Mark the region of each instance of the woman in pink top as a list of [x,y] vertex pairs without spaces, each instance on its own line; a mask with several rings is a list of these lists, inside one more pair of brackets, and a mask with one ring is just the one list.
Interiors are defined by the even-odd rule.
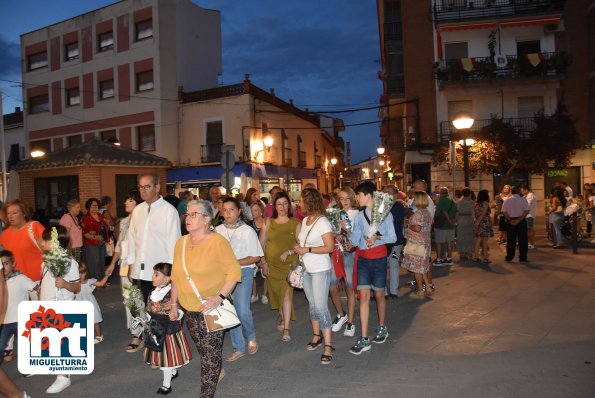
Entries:
[[67,202],[67,212],[61,218],[59,223],[68,230],[70,237],[70,245],[69,247],[72,251],[73,256],[76,261],[80,263],[83,241],[82,227],[78,218],[81,208],[79,200],[73,199]]

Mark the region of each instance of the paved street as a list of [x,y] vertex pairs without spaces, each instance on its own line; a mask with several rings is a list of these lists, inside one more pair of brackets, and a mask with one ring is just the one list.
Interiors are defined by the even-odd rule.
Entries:
[[[295,299],[298,320],[292,324],[292,342],[282,344],[280,332],[276,331],[276,314],[260,303],[253,305],[260,349],[256,355],[244,357],[232,364],[224,363],[227,374],[218,388],[218,397],[308,397],[312,396],[345,397],[594,397],[595,391],[595,245],[584,245],[575,256],[569,250],[554,250],[546,246],[543,234],[538,234],[538,248],[529,252],[530,264],[504,263],[504,246],[491,245],[492,264],[485,266],[470,262],[456,262],[452,267],[437,269],[435,273],[436,296],[433,300],[416,300],[408,298],[409,288],[401,287],[399,300],[389,302],[388,325],[390,336],[385,344],[373,345],[372,350],[359,356],[349,355],[348,350],[355,340],[334,333],[336,352],[331,366],[320,365],[321,351],[309,352],[304,348],[310,334],[306,301],[302,292],[297,293]],[[142,363],[141,353],[129,354],[123,350],[128,341],[118,285],[97,291],[105,321],[103,325],[106,341],[96,346],[95,372],[89,376],[74,376],[72,386],[62,394],[72,397],[153,397],[161,382],[161,372]],[[196,396],[199,385],[199,360],[196,355],[192,363],[180,370],[180,377],[173,381],[173,396]],[[48,376],[22,377],[16,370],[16,360],[3,366],[12,377],[34,397],[41,396],[55,378]],[[226,335],[224,355],[230,352],[230,340]],[[403,271],[401,286],[410,279]],[[376,326],[376,315],[371,315],[371,326]]]

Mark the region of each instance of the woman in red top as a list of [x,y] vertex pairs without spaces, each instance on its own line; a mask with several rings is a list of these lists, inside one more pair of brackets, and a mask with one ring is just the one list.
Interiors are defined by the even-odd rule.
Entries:
[[42,240],[41,236],[45,228],[38,221],[30,221],[29,211],[27,207],[24,203],[17,199],[6,204],[5,208],[8,220],[9,226],[0,236],[0,245],[13,253],[17,269],[33,281],[38,282],[41,280],[41,273],[42,253],[41,246]]
[[108,231],[108,226],[103,217],[99,212],[100,203],[97,198],[91,198],[86,201],[85,206],[87,210],[87,214],[82,218],[81,223],[83,235],[83,258],[87,265],[89,272],[89,278],[101,280],[105,273],[105,269],[106,243],[109,242]]

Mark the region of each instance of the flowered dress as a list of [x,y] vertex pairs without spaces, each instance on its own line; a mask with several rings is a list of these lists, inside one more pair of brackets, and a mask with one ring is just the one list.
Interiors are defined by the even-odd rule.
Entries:
[[424,208],[425,209],[418,209],[409,219],[409,224],[422,226],[420,232],[416,232],[408,228],[405,231],[405,237],[407,240],[407,244],[413,243],[423,245],[426,250],[426,256],[424,257],[415,256],[407,254],[403,254],[403,258],[401,266],[412,272],[424,274],[428,272],[430,266],[429,255],[431,252],[431,230],[432,218],[428,210]]
[[[164,345],[162,352],[156,352],[145,348],[144,357],[145,363],[162,368],[178,368],[188,363],[192,358],[189,346],[182,329],[174,334],[166,334]],[[171,284],[164,287],[157,287],[152,293],[148,300],[147,307],[148,314],[164,315],[169,316],[170,304]],[[158,293],[158,289],[166,289],[169,288],[166,294],[158,301],[153,301],[152,298],[154,299]]]
[[[479,202],[474,208],[474,217],[475,221],[474,226],[475,237],[493,237],[494,235],[491,219],[490,215],[491,211],[489,204],[486,202]],[[483,218],[479,219],[482,216],[483,210],[487,206],[487,211]]]

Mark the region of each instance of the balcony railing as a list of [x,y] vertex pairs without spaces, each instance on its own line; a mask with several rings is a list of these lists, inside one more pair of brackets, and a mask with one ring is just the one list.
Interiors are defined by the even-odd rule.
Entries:
[[322,160],[321,155],[315,155],[315,167],[316,169],[320,169],[322,166]]
[[[534,117],[529,117],[525,118],[506,118],[501,121],[514,127],[520,139],[527,138],[529,132],[535,129],[536,126]],[[480,138],[486,135],[487,130],[492,123],[494,119],[480,119],[475,121],[473,125],[466,134],[467,137],[472,138]],[[439,141],[446,142],[452,139],[458,139],[457,134],[457,129],[453,126],[451,121],[442,121],[440,124]]]
[[304,151],[299,151],[298,154],[298,163],[297,167],[300,168],[305,168],[306,166],[306,152]]
[[201,145],[201,163],[212,163],[221,161],[222,152],[223,148],[223,144],[212,144],[208,145]]
[[434,64],[434,77],[441,82],[474,81],[483,81],[493,79],[514,79],[536,77],[558,77],[565,72],[570,63],[570,57],[564,52],[546,52],[517,55],[511,55],[491,57],[480,57],[442,60]]
[[283,155],[282,162],[284,166],[291,167],[293,163],[292,158],[292,152],[290,148],[283,148]]
[[563,10],[566,0],[434,0],[433,11],[434,19],[435,23],[487,18],[499,18],[509,16],[534,15],[549,14]]

